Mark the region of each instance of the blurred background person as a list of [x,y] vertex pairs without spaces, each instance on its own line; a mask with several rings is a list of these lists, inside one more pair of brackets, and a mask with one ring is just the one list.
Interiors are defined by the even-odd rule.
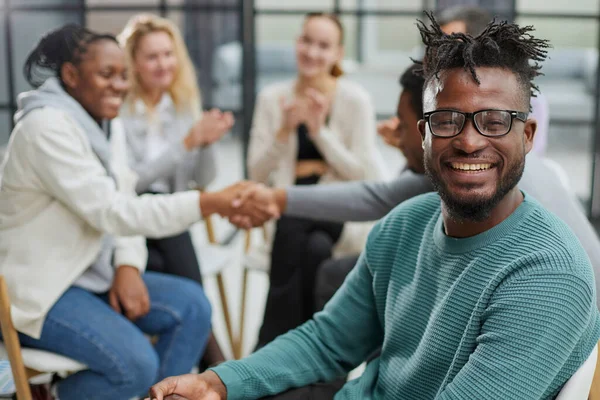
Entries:
[[[296,43],[298,77],[294,80],[273,84],[263,89],[258,96],[250,137],[248,156],[248,171],[251,179],[275,187],[284,187],[295,184],[302,185],[343,181],[382,178],[383,172],[378,166],[375,127],[375,113],[370,97],[361,86],[339,77],[343,74],[340,65],[343,58],[343,26],[337,17],[331,14],[313,13],[307,15]],[[362,248],[367,231],[363,225],[354,230],[337,222],[315,221],[302,218],[284,217],[278,220],[272,246],[271,259],[270,285],[263,323],[259,333],[258,348],[309,319],[315,311],[314,298],[314,287],[317,270],[322,261],[331,257],[336,245],[343,247],[342,241],[354,242],[354,248]]]
[[[178,28],[169,20],[150,14],[142,14],[132,17],[118,38],[125,50],[129,69],[130,90],[121,109],[119,121],[125,131],[129,150],[129,164],[139,177],[135,190],[139,193],[171,193],[197,188],[204,188],[214,179],[216,172],[214,142],[220,139],[232,127],[234,120],[231,112],[224,113],[215,109],[203,114],[200,94],[193,65]],[[146,242],[149,255],[147,269],[188,278],[202,284],[200,267],[189,230],[175,236],[159,239],[148,238]],[[225,359],[212,334],[199,367],[202,370]],[[114,122],[113,129],[118,129],[118,122]]]

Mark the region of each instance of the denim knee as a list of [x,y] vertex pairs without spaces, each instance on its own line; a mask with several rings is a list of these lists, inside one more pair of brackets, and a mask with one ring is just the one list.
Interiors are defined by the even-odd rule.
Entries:
[[120,358],[119,363],[123,369],[125,375],[117,376],[110,376],[108,377],[115,386],[121,386],[120,393],[130,395],[130,397],[139,396],[147,392],[150,387],[157,382],[158,375],[159,371],[160,361],[156,352],[148,340],[148,345],[144,347],[143,352],[138,348],[134,351],[125,351],[119,355]]
[[202,287],[197,282],[190,280],[184,279],[181,284],[178,291],[178,295],[181,299],[181,303],[183,311],[183,318],[187,320],[185,322],[205,329],[210,330],[212,311],[211,305]]

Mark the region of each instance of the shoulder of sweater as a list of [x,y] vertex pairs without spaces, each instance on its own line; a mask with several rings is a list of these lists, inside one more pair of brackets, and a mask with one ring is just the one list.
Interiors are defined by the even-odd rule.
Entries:
[[50,107],[43,107],[31,111],[16,125],[15,130],[18,134],[19,139],[29,142],[34,141],[38,138],[50,134],[55,135],[58,130],[66,136],[74,135],[84,137],[84,132],[68,113],[61,109]]
[[365,257],[371,268],[379,268],[382,266],[392,267],[396,255],[396,249],[408,240],[412,240],[421,237],[426,228],[433,218],[437,219],[441,208],[441,202],[438,194],[434,192],[420,195],[405,201],[397,206],[374,226],[368,237],[365,249]]
[[525,269],[531,273],[542,272],[557,272],[577,275],[583,279],[587,279],[593,284],[593,273],[588,255],[571,229],[564,221],[545,208],[536,200],[531,197],[525,197],[530,209],[514,230],[514,236],[524,248],[531,248],[523,259],[527,265]]
[[376,228],[373,229],[373,239],[374,241],[376,236],[379,240],[383,239],[387,236],[396,237],[405,229],[409,226],[414,227],[414,222],[425,227],[431,218],[424,218],[424,216],[433,217],[441,208],[440,196],[435,192],[429,192],[414,197],[403,202],[398,205],[376,224]]
[[290,94],[293,90],[294,80],[284,80],[286,81],[275,82],[267,85],[259,91],[258,97],[263,100],[270,101],[279,101],[280,96]]
[[567,223],[541,205],[537,200],[525,193],[526,201],[531,208],[531,210],[525,218],[516,228],[519,234],[523,235],[522,240],[534,242],[543,243],[543,246],[537,250],[551,253],[564,253],[572,258],[573,262],[582,261],[589,264],[589,260],[581,244]]
[[357,83],[352,81],[347,78],[339,78],[338,83],[338,88],[343,99],[351,103],[359,105],[363,105],[366,103],[371,103],[372,101],[371,96],[364,87]]

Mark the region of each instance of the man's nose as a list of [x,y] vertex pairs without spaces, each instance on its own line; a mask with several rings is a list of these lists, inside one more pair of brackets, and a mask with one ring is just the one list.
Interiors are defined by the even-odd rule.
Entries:
[[480,134],[477,130],[472,120],[468,119],[465,124],[461,133],[453,138],[452,143],[453,147],[467,154],[475,153],[485,148],[489,144],[488,138]]

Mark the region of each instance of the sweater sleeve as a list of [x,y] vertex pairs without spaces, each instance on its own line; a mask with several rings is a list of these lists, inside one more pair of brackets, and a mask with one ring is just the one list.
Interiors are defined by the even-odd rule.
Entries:
[[343,285],[322,312],[316,314],[314,319],[282,336],[252,355],[243,360],[224,363],[214,369],[226,386],[229,400],[248,399],[257,399],[284,391],[290,388],[303,386],[320,381],[329,381],[344,375],[358,365],[383,342],[383,331],[376,310],[372,285],[373,277],[363,254]]
[[350,136],[349,146],[342,142],[340,136],[327,127],[323,128],[319,134],[313,139],[316,146],[323,155],[328,165],[332,167],[336,174],[346,180],[358,180],[368,178],[369,163],[375,162],[368,158],[375,154],[376,126],[376,120],[374,107],[368,94],[359,92],[345,111],[345,117],[352,121],[347,125],[352,126],[351,131],[343,133]]
[[268,184],[271,172],[277,169],[279,162],[284,154],[289,142],[281,142],[276,139],[276,132],[278,128],[274,119],[273,111],[269,107],[278,107],[278,103],[270,98],[272,92],[261,92],[258,96],[253,117],[248,150],[248,159],[247,163],[249,176],[251,180],[263,183]]
[[578,344],[584,341],[591,345],[584,354],[580,354],[580,364],[589,356],[598,338],[598,314],[595,304],[594,288],[574,274],[558,273],[529,274],[515,279],[497,289],[485,312],[481,332],[477,340],[477,346],[469,357],[468,361],[441,393],[437,396],[436,400],[472,400],[500,399],[523,400],[552,398],[579,365],[570,365],[571,371],[562,370]]
[[188,152],[180,163],[177,171],[176,180],[176,184],[173,190],[177,190],[183,187],[188,188],[196,188],[205,189],[215,178],[217,174],[216,161],[216,149],[217,143]]
[[172,195],[147,195],[139,197],[118,191],[114,181],[109,177],[97,158],[91,155],[84,136],[76,129],[61,125],[48,125],[23,143],[31,161],[31,167],[36,173],[41,185],[48,194],[59,200],[96,230],[118,236],[142,235],[148,237],[162,237],[177,234],[189,228],[189,226],[201,218],[199,192],[195,191],[179,193]]
[[388,182],[344,182],[325,185],[293,186],[286,188],[287,200],[285,214],[290,216],[342,222],[351,221],[370,221],[380,219],[403,201],[432,190],[430,181],[423,175],[413,173],[405,170],[398,178]]

